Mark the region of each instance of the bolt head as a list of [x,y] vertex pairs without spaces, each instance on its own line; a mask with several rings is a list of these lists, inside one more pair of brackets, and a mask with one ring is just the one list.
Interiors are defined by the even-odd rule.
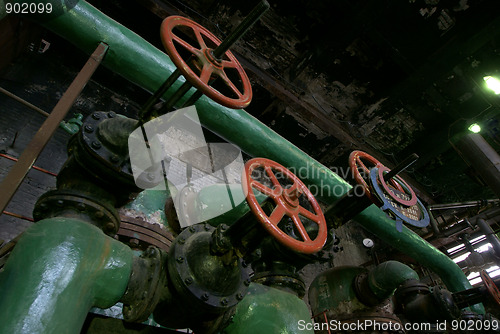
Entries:
[[109,111],[111,112],[107,112],[109,113],[107,114],[109,118],[113,118],[116,117],[116,113],[112,111]]
[[193,283],[193,279],[191,277],[187,277],[184,281],[187,285],[189,285]]
[[105,227],[106,230],[109,231],[113,231],[115,228],[115,226],[112,222],[108,222]]
[[250,279],[248,279],[244,281],[244,284],[247,286],[249,286],[251,282]]
[[209,294],[208,293],[204,293],[201,297],[202,300],[204,301],[208,301],[209,297]]
[[191,233],[195,233],[196,231],[195,227],[194,226],[190,226],[189,229],[189,230]]
[[102,211],[98,211],[95,213],[95,217],[100,219],[101,218],[105,217],[104,216],[104,213]]
[[179,244],[184,244],[185,243],[185,239],[183,238],[179,238],[178,241]]
[[178,256],[180,257],[177,257],[176,261],[179,263],[183,263],[184,262],[184,258],[182,256]]
[[57,200],[56,204],[58,205],[56,206],[62,207],[64,205],[64,201],[62,200]]
[[228,300],[226,298],[222,298],[220,301],[220,304],[224,306],[228,305]]
[[115,155],[111,156],[110,160],[114,163],[120,162],[119,161],[119,157]]
[[92,133],[94,130],[94,128],[90,125],[86,125],[84,128],[87,133]]
[[94,149],[98,149],[102,147],[102,144],[101,143],[97,141],[93,141],[91,145]]
[[92,118],[96,120],[99,120],[101,117],[100,113],[95,112],[95,113],[92,114]]
[[236,298],[238,300],[242,300],[244,296],[243,295],[242,293],[237,293]]

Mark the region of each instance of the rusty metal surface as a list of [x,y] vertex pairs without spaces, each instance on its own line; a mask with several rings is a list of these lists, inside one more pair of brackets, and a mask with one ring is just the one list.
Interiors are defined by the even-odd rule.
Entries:
[[40,128],[21,155],[18,161],[12,168],[9,173],[0,185],[0,189],[2,189],[2,196],[0,196],[0,212],[4,210],[37,158],[64,118],[78,96],[104,57],[108,48],[106,44],[100,43],[85,65],[68,88],[64,94]]
[[173,234],[157,225],[149,223],[141,218],[133,218],[121,215],[121,219],[120,228],[117,233],[120,239],[124,241],[128,238],[130,244],[135,247],[144,248],[150,245],[155,246],[167,252],[169,251],[172,241],[173,243],[174,238]]

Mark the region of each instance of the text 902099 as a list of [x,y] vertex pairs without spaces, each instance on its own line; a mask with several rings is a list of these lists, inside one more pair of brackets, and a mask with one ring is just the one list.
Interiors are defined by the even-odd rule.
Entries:
[[14,14],[41,14],[45,13],[49,14],[53,11],[53,7],[51,3],[19,3],[6,3],[5,5],[6,13],[9,14],[13,13]]

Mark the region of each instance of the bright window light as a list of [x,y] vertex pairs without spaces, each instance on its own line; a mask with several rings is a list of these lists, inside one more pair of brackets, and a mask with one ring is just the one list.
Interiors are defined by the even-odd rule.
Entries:
[[486,83],[487,87],[492,90],[496,95],[500,94],[500,82],[498,79],[491,76],[486,76],[482,78]]
[[468,130],[474,133],[479,133],[481,131],[481,127],[476,123],[472,124],[468,127]]

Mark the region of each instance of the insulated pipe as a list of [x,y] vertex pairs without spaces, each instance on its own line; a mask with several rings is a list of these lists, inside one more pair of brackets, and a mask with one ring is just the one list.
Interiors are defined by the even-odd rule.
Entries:
[[[60,0],[58,11],[38,18],[44,26],[70,41],[87,53],[92,52],[100,41],[109,44],[109,51],[103,63],[106,67],[134,83],[152,92],[156,90],[176,68],[167,56],[137,35],[108,17],[84,1],[79,1],[68,13],[61,9]],[[288,167],[303,180],[316,197],[329,205],[338,199],[352,187],[336,174],[310,157],[305,153],[243,110],[233,110],[223,107],[203,96],[196,105],[202,124],[228,141],[237,145],[250,155],[268,158]],[[395,222],[388,217],[373,204],[354,218],[369,231],[432,270],[441,277],[449,290],[453,292],[461,291],[472,287],[460,268],[451,259],[413,232],[405,227],[401,233],[396,230]],[[484,313],[483,305],[477,305],[471,308],[476,312]],[[184,80],[180,79],[174,84],[174,88],[178,88]],[[39,1],[50,2],[56,7],[54,0]]]
[[0,277],[0,333],[80,333],[88,312],[93,307],[107,308],[119,301],[126,289],[132,269],[132,252],[129,247],[107,236],[98,228],[85,222],[71,218],[50,218],[37,223],[26,230],[11,254]]
[[408,280],[420,280],[416,272],[408,266],[402,263],[395,261],[388,261],[380,264],[368,273],[368,283],[372,291],[378,298],[383,299],[389,298],[401,284]]

